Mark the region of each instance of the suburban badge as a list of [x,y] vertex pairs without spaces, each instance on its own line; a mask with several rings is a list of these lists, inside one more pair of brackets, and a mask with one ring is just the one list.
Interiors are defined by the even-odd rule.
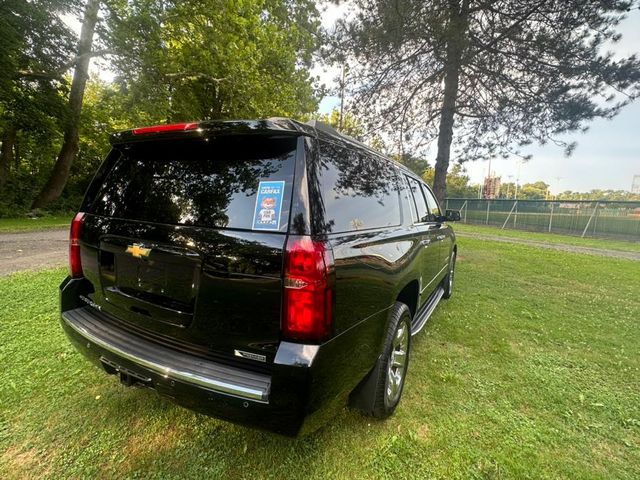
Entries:
[[249,352],[239,350],[235,349],[234,351],[234,355],[243,358],[257,361],[262,362],[266,362],[266,356]]

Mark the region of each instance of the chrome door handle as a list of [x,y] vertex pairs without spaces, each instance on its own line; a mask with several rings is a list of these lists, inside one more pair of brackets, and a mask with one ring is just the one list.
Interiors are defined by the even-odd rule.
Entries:
[[431,243],[431,239],[424,239],[420,241],[421,245],[426,246],[430,244]]
[[437,240],[444,240],[446,237],[446,235],[439,235],[435,238],[437,238]]

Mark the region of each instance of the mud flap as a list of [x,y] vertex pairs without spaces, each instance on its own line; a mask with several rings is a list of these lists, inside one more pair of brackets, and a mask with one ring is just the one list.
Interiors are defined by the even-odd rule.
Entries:
[[380,372],[381,366],[381,358],[379,355],[374,367],[363,379],[350,394],[349,399],[349,406],[361,411],[366,414],[371,415],[374,407],[376,382]]

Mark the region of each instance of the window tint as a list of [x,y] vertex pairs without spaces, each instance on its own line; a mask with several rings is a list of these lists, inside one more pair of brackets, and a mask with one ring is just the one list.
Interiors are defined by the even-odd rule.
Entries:
[[436,217],[440,217],[441,215],[440,209],[436,200],[429,188],[423,185],[423,190],[426,197],[430,215],[429,216],[429,221],[435,221]]
[[330,232],[337,233],[400,225],[400,199],[395,170],[392,164],[369,154],[340,146],[324,141],[321,145],[320,164],[310,166],[310,179],[317,177],[325,213],[325,229]]
[[286,231],[292,188],[296,139],[272,139],[254,136],[250,138],[244,137],[221,137],[216,139],[161,142],[151,142],[135,145],[125,149],[104,181],[91,208],[93,214],[159,223],[225,228],[252,229],[258,185],[262,181],[284,181],[285,185],[280,218],[280,231]]
[[427,204],[423,195],[421,185],[420,187],[420,182],[410,177],[407,177],[408,182],[413,196],[417,212],[417,218],[413,219],[417,222],[423,222],[428,221],[428,211]]

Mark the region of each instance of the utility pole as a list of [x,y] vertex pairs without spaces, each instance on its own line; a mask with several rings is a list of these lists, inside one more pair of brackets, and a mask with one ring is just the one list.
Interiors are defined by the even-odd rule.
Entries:
[[506,198],[509,199],[510,189],[510,184],[512,183],[513,175],[508,175],[507,177],[509,180],[507,188]]
[[340,89],[340,106],[339,127],[339,131],[342,132],[343,128],[343,123],[344,103],[345,81],[346,71],[346,67],[343,62],[341,74]]
[[517,161],[517,173],[515,187],[515,198],[513,199],[517,200],[518,198],[518,191],[520,176],[520,170],[522,162],[520,159],[518,160]]

